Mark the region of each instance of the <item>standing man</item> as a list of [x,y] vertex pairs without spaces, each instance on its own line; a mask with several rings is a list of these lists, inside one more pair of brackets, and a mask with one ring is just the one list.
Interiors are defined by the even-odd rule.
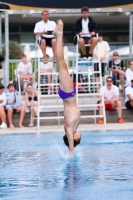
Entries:
[[[107,77],[106,81],[106,85],[105,85],[100,88],[100,101],[97,103],[101,103],[102,101],[102,96],[104,97],[105,109],[108,110],[112,111],[116,108],[117,108],[118,118],[118,123],[124,123],[124,120],[122,118],[122,108],[121,101],[119,99],[119,91],[117,86],[113,85],[113,81],[112,77]],[[103,115],[103,109],[101,105],[99,108],[99,114],[102,115]],[[103,120],[101,117],[98,121],[98,124],[103,124]]]
[[55,50],[56,40],[54,35],[53,34],[54,28],[55,30],[56,23],[54,21],[50,21],[49,19],[49,15],[48,11],[43,11],[41,15],[42,17],[42,21],[37,22],[35,25],[35,27],[34,32],[35,36],[39,36],[37,38],[38,44],[39,44],[43,54],[44,63],[47,63],[48,61],[48,59],[46,55],[46,47],[48,46],[52,47],[53,53],[53,62],[56,62]]
[[[81,12],[82,17],[76,21],[73,27],[73,31],[74,37],[77,34],[79,34],[79,41],[78,41],[81,51],[83,55],[83,60],[87,60],[88,57],[88,60],[92,60],[92,54],[97,42],[96,34],[97,32],[97,26],[94,20],[90,17],[89,16],[89,11],[88,7],[82,7]],[[89,54],[87,54],[85,44],[89,44],[91,45],[89,50]],[[75,37],[74,44],[76,44],[77,43],[76,39]]]
[[64,107],[64,124],[65,134],[63,138],[64,139],[64,143],[68,146],[70,154],[71,153],[72,153],[74,149],[75,146],[80,143],[81,137],[80,133],[76,131],[80,121],[80,111],[77,105],[76,99],[75,96],[76,92],[76,88],[74,88],[73,83],[68,71],[67,66],[64,59],[63,46],[63,23],[60,19],[59,21],[58,19],[57,24],[55,31],[56,37],[57,35],[56,52],[57,60],[59,68],[59,76],[60,86],[58,90],[58,92],[59,96],[63,99]]
[[[99,54],[101,65],[101,70],[102,78],[105,74],[105,69],[108,61],[110,48],[108,42],[103,40],[103,35],[101,34],[99,34],[98,42],[94,50],[94,59],[98,60],[98,54]],[[94,69],[95,71],[99,71],[99,63],[95,63],[94,65]],[[98,72],[97,77],[99,77],[99,73]]]

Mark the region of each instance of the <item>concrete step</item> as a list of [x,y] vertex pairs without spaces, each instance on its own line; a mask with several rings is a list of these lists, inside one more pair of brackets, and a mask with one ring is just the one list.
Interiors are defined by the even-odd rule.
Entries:
[[[40,121],[40,125],[46,126],[59,125],[59,124],[63,125],[64,121],[63,119],[60,119],[60,123],[58,119],[41,119]],[[118,123],[118,119],[117,112],[116,110],[114,111],[106,111],[107,124],[108,123]],[[123,110],[123,114],[122,116],[125,122],[133,122],[133,111],[128,110],[124,109]],[[81,124],[94,124],[95,120],[95,118],[91,117],[93,118],[81,118],[80,123]],[[58,113],[56,112],[43,112],[41,113],[41,117],[59,116],[58,115]],[[24,126],[28,126],[30,122],[30,113],[26,113],[23,124]],[[16,127],[18,126],[19,120],[19,114],[14,113],[16,114],[13,115],[13,122]],[[81,111],[81,116],[88,115],[94,115],[94,111],[88,110],[86,111]],[[59,112],[59,115],[62,116],[63,116],[63,112]],[[37,120],[35,120],[35,125],[37,124]],[[97,116],[98,115],[98,111],[96,111]],[[98,117],[96,120],[97,121]]]

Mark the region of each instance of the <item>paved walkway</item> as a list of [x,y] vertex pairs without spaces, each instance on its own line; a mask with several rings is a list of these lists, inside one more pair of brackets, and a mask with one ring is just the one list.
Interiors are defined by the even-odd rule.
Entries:
[[[31,133],[48,132],[61,131],[65,130],[63,128],[63,126],[41,126],[39,130],[38,131],[37,127],[33,127],[31,128],[27,127],[20,129],[22,128],[6,129],[0,129],[0,134],[11,133]],[[129,129],[133,129],[133,123],[115,124],[117,123],[110,123],[106,125],[106,128],[104,125],[100,125],[88,124],[89,125],[83,124],[79,125],[78,131],[83,130],[112,130]]]

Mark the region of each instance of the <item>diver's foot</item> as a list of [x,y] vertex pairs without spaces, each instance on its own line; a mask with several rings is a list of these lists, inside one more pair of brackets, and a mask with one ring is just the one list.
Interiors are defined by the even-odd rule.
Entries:
[[57,20],[57,23],[55,24],[57,24],[54,31],[52,32],[56,35],[64,34],[63,33],[63,28],[64,24],[63,24],[62,20]]

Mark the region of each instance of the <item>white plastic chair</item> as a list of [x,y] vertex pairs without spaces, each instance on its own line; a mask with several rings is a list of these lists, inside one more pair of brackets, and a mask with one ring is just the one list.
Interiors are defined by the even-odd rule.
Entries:
[[[21,87],[20,80],[20,76],[16,68],[14,71],[14,74],[17,80],[18,80],[19,91],[21,94]],[[24,82],[24,92],[26,89],[27,84],[31,83],[30,82],[29,80],[23,80]]]

